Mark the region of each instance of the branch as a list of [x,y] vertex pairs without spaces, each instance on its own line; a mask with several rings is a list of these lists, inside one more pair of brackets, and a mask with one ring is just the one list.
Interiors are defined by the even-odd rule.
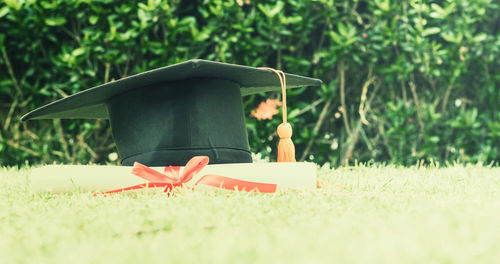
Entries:
[[76,40],[77,43],[80,43],[80,38],[75,34],[66,28],[64,27],[60,27],[60,29],[61,29],[67,34],[75,40]]
[[22,96],[22,92],[15,76],[14,72],[7,54],[5,49],[3,47],[2,50],[2,54],[6,64],[8,71],[18,95]]
[[341,106],[340,110],[343,115],[343,119],[345,127],[346,130],[349,136],[352,134],[349,123],[346,106],[345,99],[345,75],[344,62],[342,59],[339,64],[338,69],[340,77],[340,84],[341,102]]
[[406,88],[404,80],[401,80],[400,83],[401,83],[402,91],[403,100],[405,104],[405,106],[408,106],[408,102]]
[[390,146],[389,141],[386,135],[385,134],[384,125],[382,121],[380,122],[378,127],[379,133],[382,137],[383,141],[383,143],[385,146],[391,159],[392,162],[393,158],[393,155],[392,150]]
[[12,139],[7,141],[7,144],[12,147],[20,150],[30,154],[30,155],[35,156],[41,156],[41,154],[30,149],[15,142]]
[[57,87],[53,87],[53,88],[58,94],[64,98],[68,97],[69,95],[63,91],[59,88]]
[[[352,158],[353,153],[355,145],[356,145],[359,138],[359,134],[362,128],[361,127],[362,123],[362,119],[360,118],[353,133],[349,136],[349,144],[345,153],[345,157],[341,161],[342,165],[346,165],[347,161]],[[375,97],[376,94],[380,86],[380,83],[376,83],[375,87],[372,93],[366,102],[366,104],[363,111],[365,112],[369,110],[371,106],[371,103]],[[365,84],[369,82],[368,80]]]
[[34,140],[38,140],[39,139],[38,135],[37,135],[30,130],[27,125],[27,122],[23,122],[22,124],[23,128],[23,133],[26,134]]
[[57,128],[59,136],[60,141],[62,145],[64,151],[65,157],[67,160],[71,160],[71,158],[69,155],[69,151],[68,144],[65,138],[64,137],[63,131],[60,119],[54,119],[55,127]]
[[[296,114],[295,113],[293,117],[296,117],[301,115],[309,111],[318,105],[325,100],[322,98],[319,99],[310,104],[306,107],[302,109]],[[289,118],[291,117],[290,115]]]
[[[418,122],[422,133],[424,130],[424,125],[422,115],[422,110],[421,110],[419,101],[417,93],[415,84],[413,80],[411,80],[409,83],[413,97],[417,110],[417,114]],[[411,78],[413,79],[413,77]]]
[[84,140],[82,135],[78,135],[77,137],[78,141],[83,147],[92,157],[93,161],[96,161],[98,159],[98,155],[96,153]]
[[111,63],[106,63],[105,66],[105,70],[104,83],[107,83],[109,80],[110,64]]
[[453,83],[450,83],[447,88],[444,96],[441,109],[441,113],[444,113],[446,111],[446,107],[449,99],[450,93],[451,95],[451,91],[453,88]]
[[366,97],[368,89],[368,87],[372,84],[375,79],[372,75],[373,68],[369,66],[368,79],[364,84],[362,88],[362,92],[360,101],[359,110],[358,110],[360,117],[360,121],[364,124],[369,126],[369,122],[366,120],[366,116],[365,116],[367,108],[365,108]]
[[18,103],[18,99],[17,96],[14,100],[14,101],[10,107],[9,111],[7,115],[6,121],[5,121],[3,130],[6,131],[8,131],[8,128],[10,124],[12,116],[16,107]]
[[350,136],[349,137],[349,144],[345,153],[345,159],[344,157],[341,161],[342,166],[345,166],[352,157],[354,148],[358,140],[359,136],[359,132],[361,127],[362,122],[360,119],[357,123],[356,127],[353,134]]
[[332,102],[332,98],[330,98],[325,104],[321,112],[320,116],[313,129],[314,132],[309,141],[300,159],[300,161],[304,161],[305,157],[309,154],[313,144],[316,136],[318,133],[321,126],[324,121],[329,108]]

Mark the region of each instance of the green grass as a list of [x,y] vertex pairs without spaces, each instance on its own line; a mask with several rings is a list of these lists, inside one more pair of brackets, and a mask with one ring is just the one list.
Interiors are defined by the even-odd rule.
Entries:
[[170,198],[160,192],[141,192],[95,197],[88,193],[76,192],[61,194],[34,194],[26,189],[26,180],[30,170],[0,169],[0,263],[7,263],[167,263],[311,263],[315,262],[342,263],[498,263],[500,256],[500,169],[475,166],[457,166],[443,169],[431,168],[359,167],[333,170],[321,169],[319,178],[325,181],[323,188],[312,191],[291,191],[275,194],[255,194],[205,190],[189,191],[185,190]]

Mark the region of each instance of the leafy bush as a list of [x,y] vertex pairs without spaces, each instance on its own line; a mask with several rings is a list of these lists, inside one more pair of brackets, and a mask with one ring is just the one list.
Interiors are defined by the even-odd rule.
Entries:
[[[108,163],[108,154],[115,151],[107,120],[45,120],[20,123],[19,117],[30,110],[72,93],[133,74],[194,58],[200,58],[253,66],[267,66],[298,74],[320,78],[324,81],[323,87],[289,90],[289,121],[294,125],[294,138],[298,158],[336,165],[357,161],[378,161],[412,165],[420,160],[482,162],[500,161],[500,74],[497,70],[500,51],[500,5],[490,0],[408,1],[375,0],[371,1],[328,0],[304,1],[234,1],[208,0],[201,2],[173,0],[150,0],[146,2],[98,0],[76,1],[32,1],[10,0],[0,4],[0,118],[2,125],[0,132],[0,165],[53,162]],[[279,93],[245,96],[244,103],[252,151],[275,157],[276,146],[275,129],[280,119],[262,121],[250,117],[250,111],[267,98],[279,98]]]

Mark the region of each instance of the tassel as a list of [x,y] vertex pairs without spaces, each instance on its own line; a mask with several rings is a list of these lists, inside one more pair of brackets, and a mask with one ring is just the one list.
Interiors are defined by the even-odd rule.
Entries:
[[280,138],[278,146],[278,162],[295,162],[295,148],[293,143],[291,137],[293,133],[291,125],[287,121],[286,93],[286,83],[285,74],[281,71],[270,68],[261,68],[264,69],[269,70],[277,74],[280,80],[282,91],[282,114],[283,122],[277,127],[277,132]]
[[290,124],[288,123],[283,123],[278,126],[277,131],[278,134],[280,138],[278,146],[278,162],[295,162],[295,150],[294,145],[291,139],[292,133],[292,128]]

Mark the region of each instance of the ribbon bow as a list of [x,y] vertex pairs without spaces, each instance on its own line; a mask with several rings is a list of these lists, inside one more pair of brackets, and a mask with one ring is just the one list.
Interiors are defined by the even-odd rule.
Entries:
[[[180,187],[192,180],[194,176],[204,168],[209,162],[209,157],[205,156],[195,156],[189,160],[181,174],[180,171],[180,166],[168,166],[164,168],[164,172],[162,173],[137,162],[134,163],[132,170],[132,174],[149,181],[146,183],[104,192],[97,194],[106,194],[146,188],[150,188],[165,187],[164,192],[170,193],[171,190],[176,187]],[[228,190],[235,190],[251,192],[274,193],[276,190],[277,185],[273,184],[245,181],[218,175],[209,174],[201,177],[194,185],[195,186],[200,184]]]

